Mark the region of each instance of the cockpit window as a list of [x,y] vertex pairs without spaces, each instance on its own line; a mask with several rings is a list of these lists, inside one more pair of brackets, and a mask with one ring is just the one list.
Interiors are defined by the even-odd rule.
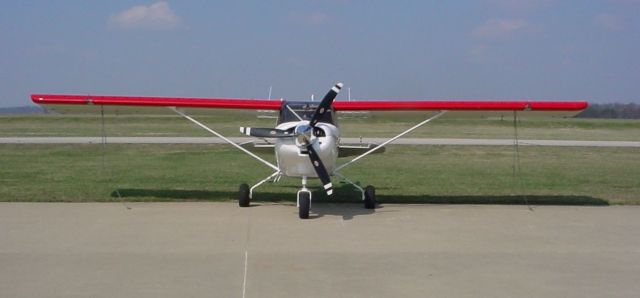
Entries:
[[[302,120],[311,120],[318,106],[318,103],[308,102],[284,102],[279,116],[278,123],[291,122],[295,121],[299,121],[298,117],[291,112],[292,109]],[[319,121],[320,122],[330,123],[333,124],[333,112],[330,108],[327,114],[326,112]],[[284,105],[288,105],[291,109],[289,109]]]

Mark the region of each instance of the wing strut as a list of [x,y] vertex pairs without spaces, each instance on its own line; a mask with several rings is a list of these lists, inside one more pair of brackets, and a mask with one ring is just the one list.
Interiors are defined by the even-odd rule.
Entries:
[[354,163],[360,159],[368,155],[392,142],[401,137],[424,125],[433,120],[438,118],[447,112],[447,110],[443,110],[431,117],[408,129],[394,137],[371,149],[360,155],[348,162],[338,167],[334,171],[334,173]]
[[[513,161],[513,186],[520,194],[523,184],[522,182],[521,171],[519,153],[519,145],[518,126],[517,124],[518,120],[517,115],[517,111],[514,110],[513,113],[514,139],[514,143],[513,150],[514,148]],[[523,195],[524,202],[527,206],[530,211],[534,211],[530,204],[526,195]]]
[[174,111],[188,120],[194,123],[204,129],[213,134],[242,151],[259,161],[275,170],[277,172],[279,172],[279,168],[271,163],[261,158],[255,154],[242,147],[219,133],[213,130],[179,110],[174,107],[169,107]]
[[[102,175],[107,175],[109,176],[108,180],[110,184],[114,183],[114,174],[113,169],[106,170],[106,166],[107,160],[106,161],[107,147],[106,149],[107,143],[107,135],[105,123],[104,105],[100,105],[101,125],[101,134],[102,156]],[[112,196],[115,193],[121,201],[123,205],[127,210],[133,209],[129,206],[127,204],[124,197],[121,194],[118,188],[117,188],[112,192]]]

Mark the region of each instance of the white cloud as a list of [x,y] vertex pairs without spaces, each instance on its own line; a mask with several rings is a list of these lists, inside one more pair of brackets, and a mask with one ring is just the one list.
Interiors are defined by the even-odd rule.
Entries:
[[605,29],[612,31],[618,31],[623,29],[624,27],[623,22],[620,17],[617,16],[612,14],[604,13],[600,13],[594,17],[594,23],[598,26]]
[[148,6],[142,5],[135,6],[118,13],[110,16],[108,23],[109,27],[121,29],[168,29],[176,27],[180,24],[181,20],[171,9],[168,3],[164,1],[159,1]]
[[471,33],[472,37],[479,39],[502,39],[511,37],[517,34],[517,33],[526,31],[531,28],[531,25],[526,21],[522,19],[491,19],[485,23],[473,29]]

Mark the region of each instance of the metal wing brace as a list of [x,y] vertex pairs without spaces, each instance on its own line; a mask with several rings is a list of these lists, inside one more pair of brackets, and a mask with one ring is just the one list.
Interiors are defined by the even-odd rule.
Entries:
[[190,121],[194,123],[204,129],[220,138],[226,142],[232,145],[238,149],[244,152],[250,156],[268,166],[278,172],[280,171],[278,167],[267,161],[261,158],[255,154],[244,148],[240,145],[225,137],[221,134],[217,132],[198,121],[187,115],[181,111],[174,107],[169,108],[174,111],[178,114]]
[[433,120],[438,118],[443,115],[448,111],[443,110],[435,115],[406,130],[392,138],[354,158],[348,162],[339,166],[333,171],[333,175],[337,176],[346,182],[353,186],[360,191],[362,200],[365,200],[365,192],[363,188],[348,179],[338,171],[344,168],[353,164],[362,158],[374,152],[383,148],[388,144]]
[[337,167],[334,171],[334,173],[338,173],[342,169],[346,167],[351,165],[362,158],[384,147],[390,143],[403,136],[424,125],[435,119],[436,119],[443,115],[448,111],[443,110],[431,117],[410,128],[390,139],[375,147],[356,157],[348,162]]

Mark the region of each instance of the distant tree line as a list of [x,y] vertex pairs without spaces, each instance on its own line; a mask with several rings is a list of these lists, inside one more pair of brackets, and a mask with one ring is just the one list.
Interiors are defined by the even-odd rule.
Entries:
[[608,103],[604,104],[590,104],[588,108],[574,117],[579,118],[597,118],[620,119],[640,119],[640,104],[630,103],[625,104],[619,103]]
[[39,106],[21,106],[19,107],[6,107],[0,108],[0,115],[14,115],[35,114],[42,114],[47,112],[41,107]]

